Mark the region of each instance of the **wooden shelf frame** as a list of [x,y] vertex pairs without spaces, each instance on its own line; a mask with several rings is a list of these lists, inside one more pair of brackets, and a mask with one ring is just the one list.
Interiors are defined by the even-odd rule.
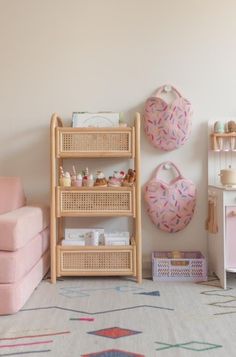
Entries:
[[[134,126],[130,127],[106,128],[73,128],[63,127],[63,121],[55,112],[52,116],[50,129],[51,133],[51,221],[50,229],[51,255],[51,282],[55,283],[58,276],[72,276],[93,275],[97,276],[110,275],[130,275],[135,277],[139,284],[142,280],[142,255],[141,232],[141,193],[140,170],[140,114],[136,112],[135,117]],[[130,187],[111,188],[107,187],[78,188],[72,187],[59,187],[59,169],[63,163],[63,159],[70,158],[85,158],[83,157],[100,158],[107,158],[118,157],[126,159],[133,159],[134,165],[136,172],[136,182],[134,186]],[[72,217],[74,216],[78,217],[129,216],[133,217],[133,223],[134,237],[130,246],[94,246],[90,247],[66,246],[62,246],[58,243],[63,235],[63,217]],[[75,208],[75,211],[62,212],[60,198],[61,193],[74,193],[72,192],[84,194],[86,198],[86,193],[93,195],[97,193],[105,194],[114,193],[121,194],[128,193],[130,196],[130,209],[123,211],[118,209],[104,212],[88,212],[87,210],[79,212]],[[90,259],[91,254],[95,256],[99,261],[105,256],[110,259],[115,256],[114,263],[114,268],[106,270],[106,261],[102,270],[90,269],[85,263],[85,269],[65,270],[62,265],[63,259],[63,254],[68,254],[75,260],[82,256],[85,261]],[[121,267],[127,259],[127,267],[123,269],[115,262],[116,258],[122,262]],[[80,139],[82,137],[85,143],[85,150],[80,148]],[[69,134],[69,138],[63,139]],[[63,140],[67,141],[63,145]],[[112,259],[110,264],[112,268]],[[69,150],[67,150],[69,144]]]

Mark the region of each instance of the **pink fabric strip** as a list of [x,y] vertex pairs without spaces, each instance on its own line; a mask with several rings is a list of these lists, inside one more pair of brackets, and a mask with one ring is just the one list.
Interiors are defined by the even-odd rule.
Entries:
[[0,341],[14,340],[21,339],[33,338],[40,337],[53,336],[67,334],[71,332],[69,331],[64,331],[62,332],[51,333],[45,334],[34,335],[22,336],[12,337],[4,338],[0,338]]
[[48,340],[46,341],[40,341],[36,342],[24,343],[19,344],[7,345],[0,345],[0,348],[12,348],[24,346],[38,345],[43,344],[48,344],[53,342],[53,340]]

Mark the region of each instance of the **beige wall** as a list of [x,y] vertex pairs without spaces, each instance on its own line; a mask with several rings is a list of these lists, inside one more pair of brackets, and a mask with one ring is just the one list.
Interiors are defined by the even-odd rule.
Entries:
[[23,179],[27,194],[33,200],[48,201],[49,189],[49,121],[52,112],[57,112],[66,119],[70,119],[72,111],[79,110],[97,111],[102,110],[124,111],[129,118],[136,109],[142,112],[145,99],[161,84],[171,83],[177,86],[192,102],[194,107],[193,130],[191,138],[187,144],[180,149],[170,153],[159,152],[148,143],[146,138],[142,133],[142,183],[146,182],[157,165],[167,159],[173,160],[180,168],[185,176],[191,178],[198,186],[198,202],[194,219],[186,229],[174,235],[159,232],[150,222],[143,207],[142,219],[144,262],[150,260],[150,252],[156,249],[198,249],[206,253],[206,233],[204,229],[204,221],[206,216],[207,178],[207,120],[215,116],[234,116],[236,107],[236,49],[235,44],[236,22],[236,0],[46,0],[0,0],[0,114],[1,126],[0,175],[20,175]]

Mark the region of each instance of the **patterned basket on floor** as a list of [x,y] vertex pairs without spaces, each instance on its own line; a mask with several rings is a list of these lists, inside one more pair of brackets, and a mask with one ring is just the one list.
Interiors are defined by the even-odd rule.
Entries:
[[193,251],[183,251],[179,252],[181,256],[177,258],[173,258],[173,252],[169,251],[157,251],[152,253],[152,275],[154,281],[207,281],[207,266],[206,261],[204,257],[201,252]]

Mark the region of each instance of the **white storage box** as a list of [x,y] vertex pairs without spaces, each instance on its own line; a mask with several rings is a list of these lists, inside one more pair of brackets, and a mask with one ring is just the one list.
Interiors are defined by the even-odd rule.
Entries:
[[99,236],[99,239],[102,240],[103,238],[104,233],[104,229],[102,228],[65,228],[65,240],[84,240],[85,242],[86,234],[87,234],[91,232],[98,232]]
[[122,232],[116,231],[118,232],[113,232],[105,233],[104,236],[104,244],[107,245],[129,245],[130,243],[130,236],[129,232]]

